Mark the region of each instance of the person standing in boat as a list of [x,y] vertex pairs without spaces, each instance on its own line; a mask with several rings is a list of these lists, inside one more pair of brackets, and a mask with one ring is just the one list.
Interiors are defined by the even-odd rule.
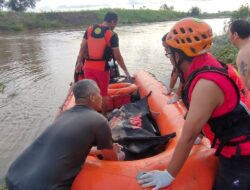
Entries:
[[229,39],[233,45],[239,49],[239,50],[236,61],[237,66],[242,78],[245,85],[249,90],[250,88],[250,24],[248,21],[239,19],[232,22],[229,27]]
[[172,28],[166,38],[166,42],[169,47],[167,52],[171,55],[170,59],[180,73],[185,82],[183,91],[182,98],[188,110],[186,119],[184,123],[180,139],[176,147],[171,160],[166,170],[160,171],[159,170],[147,172],[139,177],[138,182],[143,188],[153,186],[155,190],[168,186],[176,179],[178,180],[178,175],[187,158],[196,139],[207,122],[208,122],[215,137],[212,142],[212,146],[216,149],[216,154],[219,159],[219,166],[214,185],[214,190],[219,190],[224,189],[231,190],[235,189],[244,190],[249,190],[250,186],[250,116],[245,104],[240,97],[243,97],[236,84],[232,79],[237,76],[236,72],[232,72],[213,57],[209,52],[213,39],[211,27],[205,22],[199,19],[191,18],[186,18],[177,22]]
[[70,190],[73,181],[83,165],[87,156],[90,152],[92,147],[96,146],[98,150],[94,150],[95,154],[97,151],[103,155],[104,159],[116,160],[121,154],[120,149],[121,147],[115,143],[113,147],[111,132],[108,122],[105,117],[98,113],[96,110],[100,109],[102,103],[102,99],[99,88],[93,80],[84,79],[74,84],[73,90],[76,105],[72,108],[64,112],[56,118],[54,122],[11,164],[6,176],[6,183],[9,190]]
[[[171,73],[171,74],[169,86],[168,91],[166,94],[166,95],[170,95],[171,94],[176,83],[178,78],[178,74],[177,70],[174,65]],[[174,94],[172,98],[167,102],[169,104],[176,103],[181,97],[182,83],[180,82],[178,86],[178,88],[176,94]],[[162,45],[166,51],[166,48],[167,50],[167,45],[165,41],[166,41],[166,37],[168,33],[166,33],[162,38]],[[167,58],[170,58],[170,54],[169,54],[166,52],[166,54],[165,54]]]
[[[129,80],[132,80],[125,64],[119,48],[119,42],[118,35],[113,31],[116,26],[118,21],[118,17],[116,13],[112,12],[107,12],[104,18],[104,22],[102,24],[98,24],[88,27],[85,33],[82,41],[80,50],[78,58],[78,62],[76,66],[76,70],[80,71],[83,66],[84,73],[84,77],[90,79],[95,80],[100,88],[102,97],[103,97],[103,101],[102,112],[106,113],[107,108],[108,104],[108,88],[110,77],[108,61],[113,57],[118,63],[125,73]],[[83,64],[82,62],[83,58],[85,60]]]

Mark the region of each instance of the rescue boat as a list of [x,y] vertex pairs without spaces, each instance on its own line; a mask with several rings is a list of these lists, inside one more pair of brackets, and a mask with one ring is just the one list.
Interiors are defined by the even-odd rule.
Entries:
[[[93,156],[88,156],[83,167],[75,179],[72,186],[71,190],[108,190],[112,189],[119,190],[138,190],[142,189],[136,180],[136,176],[141,172],[166,169],[172,156],[173,152],[180,137],[184,120],[184,115],[186,114],[186,110],[182,102],[180,101],[174,104],[169,104],[165,103],[172,97],[164,95],[167,91],[166,87],[151,74],[145,71],[139,71],[134,75],[135,79],[135,83],[138,87],[140,97],[142,98],[152,92],[148,99],[148,104],[154,120],[157,124],[161,135],[166,135],[175,132],[177,136],[169,142],[163,152],[157,155],[144,159],[129,161],[113,161],[101,160]],[[179,190],[210,190],[212,189],[218,164],[218,160],[214,155],[214,149],[211,150],[209,140],[203,137],[201,144],[193,146],[192,150],[184,166],[172,184],[166,189]],[[72,91],[71,89],[64,103],[61,108],[61,112],[68,109],[74,105],[74,99]]]

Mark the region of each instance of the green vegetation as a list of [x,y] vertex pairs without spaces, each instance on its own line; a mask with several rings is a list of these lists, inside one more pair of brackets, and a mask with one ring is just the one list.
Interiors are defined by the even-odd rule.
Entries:
[[0,12],[0,31],[21,31],[25,30],[42,29],[57,28],[61,27],[78,26],[86,24],[90,21],[89,20],[93,21],[97,21],[97,15],[92,13],[93,12],[67,12],[63,13],[61,12],[33,13],[11,12]]
[[[220,60],[226,63],[236,64],[235,63],[238,50],[230,43],[226,34],[224,34],[220,36],[216,36],[214,39],[212,50],[213,55],[214,55]],[[249,21],[250,21],[250,11],[249,6],[247,3],[246,5],[242,5],[238,10],[234,11],[231,15],[229,23],[224,27],[227,31],[228,26],[233,20],[240,19],[245,19]]]
[[220,59],[219,60],[224,62],[225,63],[235,64],[236,57],[238,50],[229,42],[228,37],[225,33],[224,35],[218,36],[217,35],[214,39],[212,50],[212,54],[218,58],[216,59]]
[[[17,12],[8,12],[0,11],[0,31],[20,31],[27,30],[56,28],[69,27],[80,27],[92,24],[101,22],[105,13],[111,9],[101,9],[99,10],[88,11],[68,12],[47,12],[39,13]],[[130,10],[124,9],[113,9],[113,11],[117,12],[119,16],[119,23],[122,24],[145,23],[166,21],[173,20],[177,20],[188,16],[192,16],[190,11],[189,13],[173,11],[173,7],[169,7],[163,6],[160,10],[140,9],[134,9]],[[213,14],[203,13],[205,14],[199,13],[199,18],[211,18],[228,17],[228,15],[224,12],[220,13]]]
[[[92,24],[101,22],[104,16],[108,9],[102,9],[97,11],[91,11],[69,12],[56,12],[34,13],[10,12],[0,12],[0,31],[17,31],[39,29],[43,29],[65,27],[80,27]],[[127,24],[147,22],[155,22],[160,21],[175,20],[181,18],[185,16],[185,14],[180,12],[160,10],[160,11],[145,9],[137,10],[114,9],[114,11],[118,13],[119,17],[119,24]]]
[[201,9],[198,7],[193,7],[189,10],[189,14],[193,17],[199,17],[201,14]]
[[238,19],[245,19],[250,21],[250,9],[248,4],[244,5],[240,5],[242,6],[237,10],[232,13],[231,17],[231,21]]
[[0,0],[0,8],[3,8],[4,7],[10,10],[20,12],[26,11],[29,8],[35,8],[36,4],[36,2],[39,0]]
[[[114,9],[114,11],[118,14],[119,18],[119,23],[124,24],[140,23],[147,22],[145,23],[152,22],[157,22],[162,21],[175,20],[180,18],[185,17],[186,14],[182,12],[177,12],[173,10],[170,9],[166,10],[160,10],[140,9],[135,9],[131,10],[121,9]],[[98,16],[99,21],[102,21],[105,14],[108,10],[109,9],[102,9],[98,11],[96,11],[96,13]]]
[[[16,31],[44,29],[56,28],[69,27],[81,27],[89,25],[96,23],[102,22],[104,16],[106,12],[111,9],[101,9],[99,10],[88,11],[68,12],[52,12],[36,13],[14,12],[6,12],[0,11],[0,31]],[[207,12],[202,13],[199,7],[192,7],[187,13],[183,12],[179,12],[175,11],[173,7],[163,4],[159,10],[141,9],[128,9],[130,10],[122,9],[113,9],[119,16],[119,23],[122,24],[145,23],[167,21],[173,20],[177,20],[185,17],[190,16],[202,18],[214,18],[231,17],[230,22],[239,18],[246,19],[250,21],[250,9],[248,4],[242,5],[238,10],[231,12],[206,13]],[[214,37],[214,44],[212,50],[213,54],[219,59],[227,63],[235,63],[235,58],[237,53],[237,49],[232,46],[228,40],[226,35]],[[0,9],[4,4],[5,0],[0,0]],[[3,84],[0,84],[0,93],[4,88]],[[29,0],[34,2],[37,0]]]

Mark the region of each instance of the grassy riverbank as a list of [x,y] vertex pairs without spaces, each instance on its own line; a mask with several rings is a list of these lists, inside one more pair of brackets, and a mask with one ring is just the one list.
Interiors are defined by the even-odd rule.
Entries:
[[[80,27],[92,24],[102,22],[104,15],[109,9],[101,9],[99,10],[88,11],[68,12],[55,12],[33,13],[11,12],[0,12],[0,31],[19,31],[39,29],[47,29],[69,27]],[[178,12],[170,9],[164,10],[159,10],[141,9],[137,10],[135,9],[131,10],[127,9],[113,9],[119,16],[119,23],[122,24],[145,23],[175,20],[188,16],[191,16],[187,13],[183,12]],[[200,18],[211,18],[228,17],[228,15],[224,13],[210,14],[200,14]]]
[[235,65],[236,56],[238,51],[234,46],[230,43],[226,34],[219,36],[215,36],[212,48],[212,54],[219,60],[224,62],[225,63],[229,63]]

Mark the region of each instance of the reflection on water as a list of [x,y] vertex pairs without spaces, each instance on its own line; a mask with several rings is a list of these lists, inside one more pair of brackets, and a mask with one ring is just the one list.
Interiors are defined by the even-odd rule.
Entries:
[[[2,94],[0,91],[0,131],[0,179],[3,178],[6,171],[9,165],[25,147],[41,133],[53,119],[55,114],[65,97],[70,83],[73,77],[73,72],[76,59],[80,46],[80,42],[83,35],[83,31],[60,31],[17,34],[1,34],[0,39],[0,82],[6,86]],[[117,27],[116,30],[120,38],[120,46],[122,54],[130,72],[133,73],[140,69],[143,69],[152,72],[160,80],[167,83],[172,67],[164,55],[164,51],[161,45],[161,38],[171,27],[176,22],[161,22],[163,23],[145,24],[141,24],[130,26]],[[217,33],[221,33],[224,19],[216,19],[212,20],[207,20],[212,26]]]

